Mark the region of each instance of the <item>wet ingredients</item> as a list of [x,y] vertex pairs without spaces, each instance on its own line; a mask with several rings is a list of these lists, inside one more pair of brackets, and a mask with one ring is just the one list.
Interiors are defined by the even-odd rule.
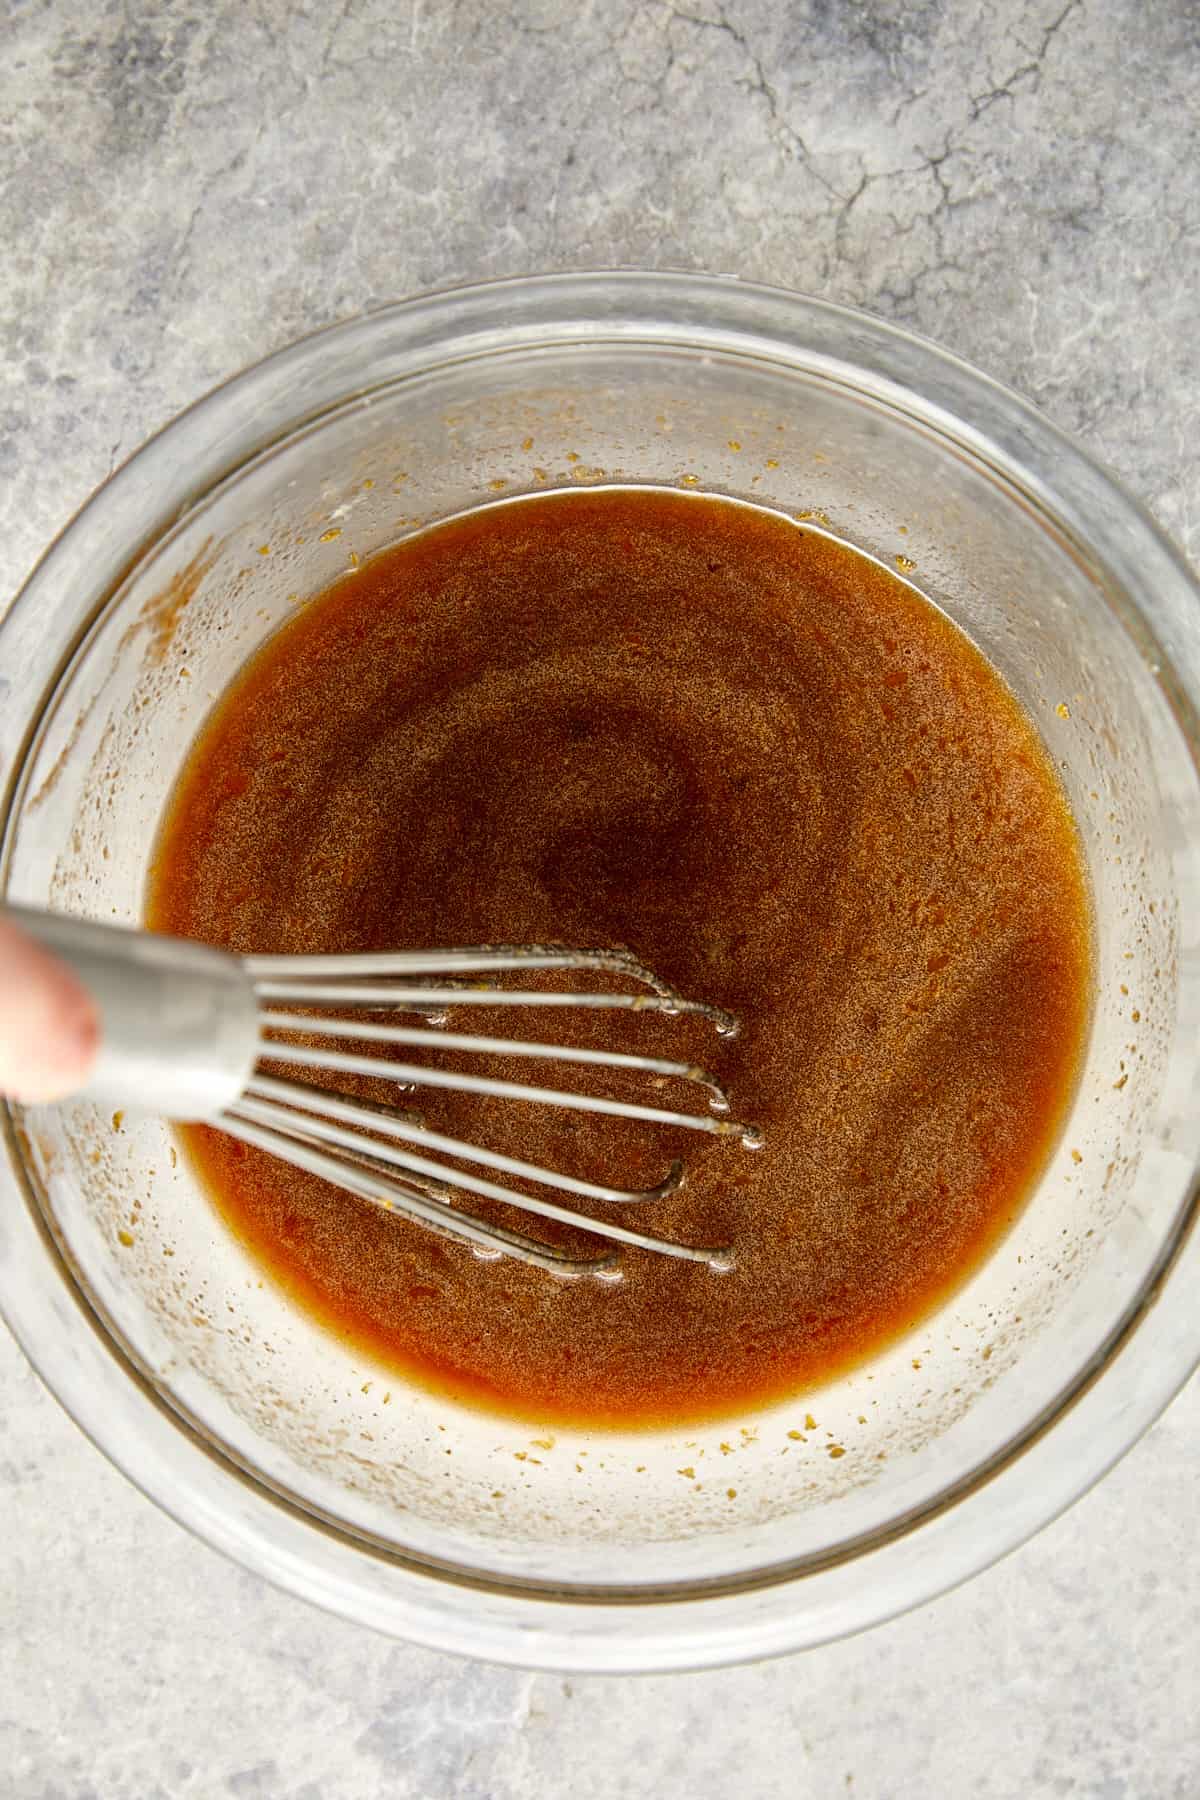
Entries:
[[[647,1426],[718,1416],[811,1389],[916,1323],[966,1279],[1006,1232],[1045,1166],[1072,1094],[1090,1014],[1090,921],[1081,852],[1066,802],[1032,724],[975,646],[907,583],[830,537],[738,503],[649,489],[551,495],[487,507],[388,550],[313,601],[271,639],[220,703],[191,753],[161,834],[148,900],[151,925],[247,951],[319,952],[542,940],[629,946],[677,988],[737,1013],[743,1030],[728,1043],[701,1020],[606,1014],[555,1024],[563,1039],[708,1064],[768,1139],[753,1156],[726,1141],[463,1095],[420,1094],[431,1127],[618,1186],[649,1187],[682,1155],[686,1184],[636,1220],[658,1236],[735,1248],[732,1272],[627,1252],[621,1283],[561,1282],[509,1260],[493,1264],[210,1130],[187,1127],[183,1143],[230,1227],[298,1303],[379,1362],[469,1403],[548,1422]],[[481,1010],[471,1028],[504,1036],[514,1020]],[[538,1222],[537,1232],[590,1251],[597,1241]],[[654,1099],[610,1076],[596,1089]],[[491,1215],[524,1230],[529,1220],[499,1206]]]

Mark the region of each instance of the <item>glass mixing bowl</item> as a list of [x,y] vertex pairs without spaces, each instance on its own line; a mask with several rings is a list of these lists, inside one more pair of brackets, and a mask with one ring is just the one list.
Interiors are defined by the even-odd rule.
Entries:
[[0,1298],[13,1331],[50,1388],[100,1447],[159,1505],[249,1568],[341,1614],[428,1645],[533,1666],[601,1670],[705,1666],[811,1645],[881,1620],[976,1571],[1058,1513],[1132,1443],[1185,1379],[1200,1354],[1200,1247],[1191,1226],[1200,1135],[1200,792],[1194,707],[1200,688],[1197,586],[1148,517],[1106,474],[1024,402],[943,352],[879,321],[779,291],[693,276],[606,272],[500,283],[415,299],[326,330],[270,358],[186,411],[107,482],[49,550],[2,627],[3,885],[11,897],[104,918],[137,921],[158,820],[197,727],[245,659],[308,597],[386,544],[475,503],[560,486],[614,482],[682,484],[803,514],[912,576],[979,644],[1022,699],[1062,772],[1086,846],[1095,904],[1099,992],[1087,1061],[1061,1146],[1016,1227],[967,1287],[903,1343],[819,1392],[718,1426],[645,1434],[547,1432],[458,1409],[381,1372],[287,1304],[222,1226],[159,1119],[101,1115],[85,1104],[8,1113]]

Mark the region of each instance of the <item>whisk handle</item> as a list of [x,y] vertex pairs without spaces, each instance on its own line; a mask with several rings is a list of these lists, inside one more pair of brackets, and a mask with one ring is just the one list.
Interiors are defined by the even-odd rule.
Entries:
[[7,917],[71,967],[94,1000],[101,1019],[101,1048],[89,1079],[78,1093],[101,1104],[161,1114],[184,1122],[212,1119],[241,1096],[257,1058],[259,1031],[252,984],[236,956],[193,942],[13,905],[4,909]]

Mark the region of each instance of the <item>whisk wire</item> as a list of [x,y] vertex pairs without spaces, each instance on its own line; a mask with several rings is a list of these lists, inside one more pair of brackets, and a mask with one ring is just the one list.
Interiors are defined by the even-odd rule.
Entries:
[[545,1168],[427,1128],[415,1115],[399,1115],[395,1109],[364,1100],[352,1101],[331,1089],[280,1081],[259,1073],[248,1083],[245,1094],[257,1099],[278,1102],[294,1109],[326,1115],[374,1134],[381,1133],[463,1161],[468,1161],[504,1174],[610,1204],[651,1203],[665,1199],[679,1187],[683,1174],[683,1162],[675,1160],[663,1181],[648,1189],[630,1190],[605,1185]]
[[[308,1114],[298,1128],[305,1137],[352,1152],[366,1150],[370,1157],[429,1178],[441,1184],[463,1188],[481,1196],[515,1206],[521,1210],[625,1244],[688,1260],[708,1263],[729,1257],[726,1249],[694,1247],[669,1243],[615,1222],[581,1214],[537,1196],[520,1193],[487,1180],[381,1142],[363,1143],[361,1136],[335,1122]],[[247,1097],[231,1114],[238,1122],[259,1125],[275,1131],[298,1129],[281,1107]],[[389,1184],[383,1181],[380,1192],[387,1197]]]
[[522,1040],[412,1028],[327,1018],[297,1018],[283,1011],[269,1010],[261,1014],[261,1024],[266,1030],[300,1032],[415,1047],[536,1059],[635,1071],[691,1082],[708,1088],[715,1109],[728,1110],[728,1098],[719,1082],[699,1066],[661,1058]]
[[601,1276],[615,1269],[616,1257],[581,1258],[495,1224],[483,1222],[424,1195],[398,1181],[371,1173],[354,1158],[329,1155],[289,1128],[285,1132],[230,1113],[222,1115],[219,1124],[229,1135],[337,1186],[389,1212],[399,1213],[440,1233],[464,1240],[486,1255],[505,1252],[557,1276]]
[[711,1115],[698,1115],[648,1105],[435,1068],[427,1065],[393,1061],[350,1052],[312,1048],[264,1039],[261,1054],[270,1061],[380,1078],[407,1087],[426,1087],[503,1098],[705,1132],[718,1136],[739,1135],[745,1140],[746,1127]]

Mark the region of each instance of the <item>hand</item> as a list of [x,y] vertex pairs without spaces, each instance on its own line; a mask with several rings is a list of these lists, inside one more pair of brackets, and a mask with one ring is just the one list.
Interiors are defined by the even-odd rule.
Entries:
[[71,970],[8,920],[0,918],[0,1092],[25,1102],[43,1102],[61,1098],[83,1084],[96,1057],[99,1041],[99,1017],[90,996]]

